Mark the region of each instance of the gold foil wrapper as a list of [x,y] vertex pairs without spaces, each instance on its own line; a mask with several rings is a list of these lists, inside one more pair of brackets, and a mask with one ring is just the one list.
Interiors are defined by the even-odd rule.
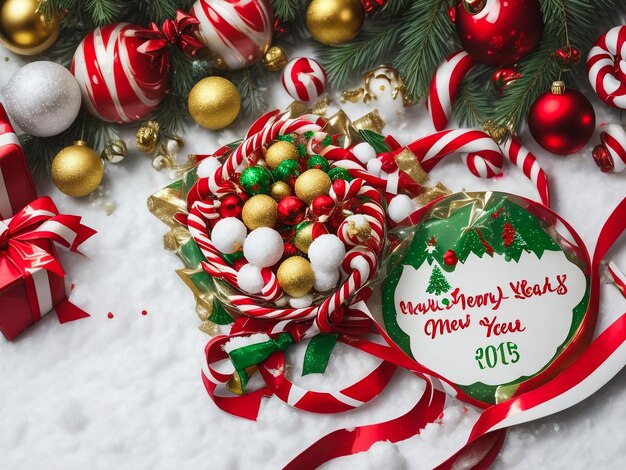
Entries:
[[190,274],[197,272],[193,270],[184,268],[175,271],[178,275],[189,288],[192,292],[196,301],[196,312],[201,321],[208,321],[213,311],[213,303],[214,297],[212,293],[200,291],[190,277]]
[[163,222],[171,227],[175,227],[179,224],[174,220],[174,215],[178,213],[187,213],[186,205],[186,201],[180,197],[180,191],[171,187],[166,187],[148,198],[147,204],[149,211]]

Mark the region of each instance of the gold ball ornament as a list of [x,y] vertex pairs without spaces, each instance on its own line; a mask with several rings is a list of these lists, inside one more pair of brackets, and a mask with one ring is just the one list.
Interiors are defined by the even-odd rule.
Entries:
[[149,154],[154,153],[158,147],[160,125],[155,121],[148,121],[139,128],[135,136],[135,140],[136,148],[141,152]]
[[355,37],[361,29],[365,18],[365,11],[360,0],[312,0],[307,9],[306,14],[306,21],[307,27],[312,37],[316,40],[327,45],[336,45],[347,42]]
[[39,10],[40,0],[5,0],[0,2],[0,42],[9,50],[18,54],[27,56],[41,54],[54,44],[60,33],[60,18],[54,17],[47,20]]
[[282,181],[276,181],[270,188],[270,195],[274,200],[278,202],[283,199],[293,194],[292,190],[290,185]]
[[87,142],[81,141],[77,141],[72,145],[64,148],[56,155],[52,163],[51,173],[53,182],[60,191],[69,196],[74,197],[83,197],[93,192],[100,184],[102,180],[104,172],[103,162],[96,152],[88,146]]
[[277,218],[277,202],[271,197],[266,195],[260,194],[254,196],[247,201],[245,203],[242,210],[242,219],[247,228],[251,230],[262,227],[272,227],[275,225]]
[[297,256],[293,256],[282,262],[277,272],[277,280],[282,289],[289,295],[297,298],[306,295],[313,287],[315,283],[315,275],[310,263],[304,258]]
[[294,237],[294,244],[297,249],[303,253],[308,254],[309,248],[313,241],[313,231],[314,223],[309,223],[297,231]]
[[268,148],[265,155],[265,160],[268,166],[274,171],[283,161],[292,160],[297,160],[299,157],[299,152],[296,146],[289,142],[285,141],[277,141]]
[[202,127],[212,130],[217,130],[225,128],[233,122],[237,117],[240,111],[241,103],[241,98],[239,92],[233,83],[226,79],[221,77],[214,76],[201,79],[192,89],[188,98],[188,106],[190,114],[196,123]]
[[320,195],[328,195],[332,184],[330,177],[324,172],[318,169],[310,169],[301,174],[296,180],[294,187],[297,196],[308,205],[310,205],[314,198]]
[[286,54],[283,49],[277,46],[271,46],[267,51],[263,57],[261,61],[262,64],[265,69],[270,72],[278,72],[282,70],[287,65],[288,61]]

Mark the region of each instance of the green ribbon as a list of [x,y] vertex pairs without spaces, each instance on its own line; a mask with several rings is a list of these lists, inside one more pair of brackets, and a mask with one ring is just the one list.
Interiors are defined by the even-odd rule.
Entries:
[[322,335],[320,334],[311,339],[305,353],[303,367],[303,376],[313,373],[324,373],[327,367],[330,357],[338,339],[338,334],[332,334]]

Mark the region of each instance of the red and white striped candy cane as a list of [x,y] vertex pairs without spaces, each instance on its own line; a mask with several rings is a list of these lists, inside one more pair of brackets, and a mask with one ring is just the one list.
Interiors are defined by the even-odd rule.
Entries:
[[534,155],[514,137],[509,137],[505,143],[501,147],[503,153],[512,163],[516,165],[533,184],[537,189],[539,193],[541,201],[545,206],[550,207],[550,196],[549,185],[547,176]]
[[591,49],[587,59],[587,72],[590,83],[597,95],[608,105],[621,109],[626,109],[626,26],[618,26],[611,29],[600,37]]
[[427,105],[433,125],[437,131],[445,129],[452,114],[452,108],[458,92],[465,77],[476,62],[465,50],[460,50],[449,56],[438,68],[432,80]]
[[603,172],[622,172],[626,167],[626,132],[623,126],[616,124],[610,124],[606,126],[601,134],[601,144],[595,148],[593,153],[594,159]]
[[497,144],[485,132],[469,129],[444,130],[420,139],[408,145],[407,148],[413,152],[426,172],[430,172],[437,163],[450,154],[459,153],[465,154],[465,161],[471,173],[478,177],[489,178],[500,174],[503,166],[503,156]]

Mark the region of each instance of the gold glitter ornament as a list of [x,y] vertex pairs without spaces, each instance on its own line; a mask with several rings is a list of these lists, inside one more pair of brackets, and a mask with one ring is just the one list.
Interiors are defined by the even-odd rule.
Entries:
[[188,98],[188,106],[190,114],[196,123],[202,127],[212,130],[217,130],[225,128],[233,122],[237,117],[239,113],[241,105],[241,98],[239,92],[233,83],[226,79],[218,76],[203,78],[192,89]]
[[245,203],[242,210],[242,219],[247,228],[251,230],[262,227],[272,227],[275,225],[277,217],[277,203],[272,197],[262,194],[254,196],[247,201]]
[[282,262],[277,272],[277,280],[282,289],[289,295],[296,298],[304,296],[313,288],[315,281],[315,275],[310,263],[305,259],[299,256],[293,256]]
[[0,43],[9,50],[20,55],[30,56],[43,53],[55,43],[60,33],[60,22],[58,17],[54,16],[48,20],[39,10],[40,0],[5,0],[0,2]]
[[295,247],[300,251],[308,255],[309,248],[313,241],[313,231],[314,223],[308,223],[303,227],[296,231],[293,242]]
[[127,148],[126,143],[122,140],[112,140],[106,145],[101,154],[101,158],[105,159],[112,163],[117,163],[122,161],[127,155]]
[[282,70],[288,64],[288,59],[283,49],[277,46],[271,46],[267,51],[263,57],[261,61],[262,64],[265,69],[270,72],[278,72]]
[[318,169],[310,169],[301,174],[296,180],[294,188],[297,196],[308,205],[312,202],[314,198],[320,195],[328,195],[332,184],[330,177],[324,172]]
[[274,200],[278,202],[286,197],[291,196],[293,193],[290,185],[282,181],[276,181],[270,188],[270,195]]
[[265,160],[268,166],[274,171],[283,161],[292,160],[298,160],[299,156],[299,152],[296,146],[289,142],[285,141],[277,141],[268,148],[265,155]]
[[150,154],[156,151],[159,141],[159,131],[160,127],[158,123],[154,121],[148,121],[139,128],[135,136],[135,143],[138,150],[144,153]]
[[53,182],[60,191],[69,196],[74,197],[83,197],[93,192],[100,184],[102,180],[104,172],[103,162],[96,152],[88,146],[87,142],[81,141],[77,141],[72,145],[64,148],[56,155],[52,163],[51,174]]
[[312,37],[316,40],[327,45],[336,45],[347,42],[355,37],[361,29],[365,18],[365,11],[360,0],[312,0],[307,9],[306,14],[306,25]]

